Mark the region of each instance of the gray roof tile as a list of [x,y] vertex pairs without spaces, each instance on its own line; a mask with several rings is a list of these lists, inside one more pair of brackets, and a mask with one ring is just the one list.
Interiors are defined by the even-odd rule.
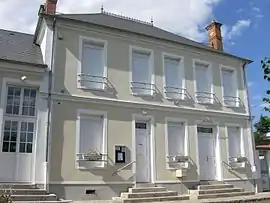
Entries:
[[11,31],[0,29],[0,59],[5,60],[18,62],[34,64],[40,65],[44,65],[42,54],[40,47],[37,45],[33,44],[33,35],[29,34],[12,31]]

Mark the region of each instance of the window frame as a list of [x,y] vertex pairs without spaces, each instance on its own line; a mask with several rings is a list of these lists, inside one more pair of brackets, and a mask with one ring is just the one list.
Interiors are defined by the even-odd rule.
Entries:
[[[108,43],[106,40],[95,38],[84,36],[79,36],[79,50],[78,52],[79,56],[77,72],[77,88],[79,89],[92,90],[105,91],[106,89],[106,85],[108,78],[108,74],[107,59],[107,55]],[[80,78],[80,74],[82,74],[82,68],[83,53],[83,49],[84,43],[95,44],[99,44],[104,46],[104,54],[103,58],[104,68],[104,72],[103,76],[105,81],[103,85],[103,88],[87,87],[81,85]]]
[[176,100],[173,98],[171,98],[167,96],[166,91],[166,83],[165,66],[165,59],[167,58],[171,59],[180,60],[179,62],[179,66],[178,66],[180,70],[181,76],[181,80],[182,86],[178,88],[182,88],[182,96],[177,100],[184,100],[185,98],[186,85],[185,72],[184,62],[184,58],[185,57],[174,54],[163,52],[162,53],[162,58],[163,76],[163,86],[164,98],[168,100]]
[[165,129],[164,127],[165,133],[165,151],[166,169],[169,170],[175,170],[175,168],[170,167],[170,164],[168,162],[169,150],[169,142],[168,137],[169,139],[168,128],[168,123],[172,122],[181,124],[181,122],[183,126],[185,131],[184,135],[185,137],[184,145],[185,149],[184,150],[184,154],[185,156],[189,156],[189,147],[188,126],[189,128],[187,119],[182,119],[170,117],[165,117]]
[[[151,49],[141,47],[130,45],[129,48],[129,80],[130,94],[134,96],[154,96],[155,92],[155,82],[154,65],[154,51]],[[146,53],[149,54],[149,70],[151,74],[151,85],[153,85],[153,89],[151,89],[151,93],[149,95],[147,94],[141,94],[134,92],[133,92],[132,88],[132,84],[131,83],[133,82],[132,77],[133,76],[132,69],[132,58],[134,50],[136,52]]]
[[79,153],[80,145],[80,123],[81,117],[90,116],[88,117],[95,116],[102,116],[103,118],[103,151],[100,153],[105,154],[107,154],[107,131],[108,131],[107,127],[108,121],[107,116],[107,112],[88,109],[78,109],[77,111],[76,130],[76,143],[75,162],[75,168],[78,170],[100,169],[105,168],[106,168],[107,163],[104,163],[108,161],[108,157],[106,156],[105,155],[104,160],[101,167],[88,167],[90,168],[81,167],[78,160],[77,155]]
[[[3,112],[1,120],[2,130],[0,136],[1,140],[0,141],[0,152],[6,154],[31,154],[33,155],[33,157],[36,152],[36,137],[38,130],[38,106],[38,101],[40,98],[39,88],[40,90],[40,85],[34,82],[24,83],[15,79],[3,78],[2,90],[1,97],[1,105],[3,108]],[[20,109],[19,111],[21,114],[23,105],[21,105],[22,103],[24,94],[23,93],[24,89],[30,88],[31,89],[36,89],[35,113],[35,115],[33,116],[24,115],[20,114],[19,115],[13,114],[7,114],[6,111],[8,89],[8,88],[9,87],[18,87],[21,89],[20,100]],[[3,148],[4,130],[5,122],[6,120],[17,121],[18,123],[17,135],[16,142],[16,152],[3,152]],[[21,123],[25,121],[26,122],[32,122],[34,123],[34,127],[32,145],[32,151],[31,153],[27,153],[21,152],[19,151]]]
[[244,133],[243,135],[244,131],[244,130],[243,126],[238,124],[226,123],[225,126],[225,131],[227,140],[226,145],[227,143],[227,160],[229,161],[230,156],[229,147],[229,139],[228,128],[232,127],[237,128],[239,128],[240,132],[240,150],[241,156],[245,157],[246,156],[245,153],[245,148]]
[[[237,80],[237,70],[235,68],[227,66],[221,64],[220,67],[220,82],[221,86],[222,102],[223,106],[229,108],[239,108],[240,106],[240,101],[241,103],[239,96],[239,86]],[[232,71],[233,73],[233,83],[236,93],[235,97],[238,98],[238,101],[236,101],[236,105],[235,106],[227,105],[225,104],[224,97],[224,91],[223,76],[222,72],[224,70]]]
[[[212,63],[199,59],[192,59],[193,65],[193,71],[194,89],[194,98],[197,104],[205,105],[210,104],[214,104],[215,99],[215,95],[213,81],[213,74]],[[196,72],[196,64],[200,64],[207,65],[208,67],[207,76],[210,82],[210,92],[209,92],[211,95],[211,101],[207,103],[198,101],[197,98],[196,94],[197,90]]]

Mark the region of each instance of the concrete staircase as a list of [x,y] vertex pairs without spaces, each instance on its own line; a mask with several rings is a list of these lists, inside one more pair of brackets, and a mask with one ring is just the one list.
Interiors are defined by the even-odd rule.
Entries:
[[168,189],[164,187],[148,186],[137,187],[139,186],[133,188],[129,188],[129,192],[121,193],[121,195],[122,196],[113,198],[114,201],[122,203],[136,203],[147,202],[176,201],[187,200],[189,199],[189,195],[181,196],[178,195],[178,192],[166,190]]
[[229,184],[217,183],[219,184],[202,185],[198,186],[198,190],[192,190],[190,191],[191,199],[205,199],[224,198],[230,198],[240,196],[244,196],[253,195],[256,193],[254,192],[248,192],[243,190],[245,189],[241,188],[235,188],[234,185]]
[[39,189],[36,185],[28,184],[0,184],[0,194],[3,194],[10,195],[10,199],[14,202],[24,203],[28,202],[29,203],[33,202],[44,203],[55,203],[72,202],[70,201],[62,200],[58,200],[57,196],[54,194],[48,194],[45,190],[41,189]]

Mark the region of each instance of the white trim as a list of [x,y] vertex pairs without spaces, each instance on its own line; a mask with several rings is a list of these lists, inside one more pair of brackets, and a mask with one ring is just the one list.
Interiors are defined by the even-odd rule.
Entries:
[[[140,94],[137,94],[133,92],[131,87],[132,77],[132,55],[133,51],[136,51],[144,53],[148,53],[149,55],[149,64],[150,72],[152,73],[151,80],[151,84],[155,85],[155,77],[154,60],[154,51],[151,49],[141,47],[130,45],[129,46],[129,82],[130,94],[136,96],[140,96]],[[150,95],[148,96],[154,96],[154,90],[152,90]],[[144,95],[142,96],[146,96],[148,95]]]
[[[179,88],[181,88],[185,89],[186,87],[185,69],[184,62],[184,57],[182,56],[177,55],[165,52],[162,52],[162,63],[163,77],[162,75],[163,81],[163,88],[164,98],[168,100],[172,99],[170,98],[168,98],[165,92],[166,81],[165,68],[165,59],[166,57],[169,58],[180,60],[179,67],[181,75],[181,82],[182,86]],[[185,99],[185,95],[183,93],[182,95],[181,100],[183,100]],[[184,93],[186,92],[182,92]]]
[[244,130],[242,125],[234,123],[225,123],[225,130],[227,143],[226,141],[227,147],[226,146],[227,155],[228,159],[229,157],[229,142],[228,127],[234,127],[239,128],[240,132],[240,150],[241,156],[245,156],[245,145],[243,132]]
[[185,132],[185,156],[189,156],[189,139],[188,126],[189,128],[187,119],[183,119],[170,117],[165,117],[165,134],[165,155],[166,165],[166,169],[171,170],[176,169],[174,168],[170,168],[168,163],[167,162],[167,158],[169,155],[168,138],[168,122],[178,122],[183,124]]
[[[38,122],[37,118],[39,117],[39,113],[40,113],[38,102],[41,98],[39,93],[40,85],[41,82],[28,80],[24,81],[23,81],[19,79],[4,77],[2,80],[1,96],[0,103],[0,142],[2,143],[3,135],[4,120],[5,120],[4,116],[8,116],[9,115],[5,115],[5,111],[6,99],[7,89],[8,85],[19,85],[24,88],[25,87],[31,87],[37,89],[36,96],[36,105],[35,116],[31,117],[27,117],[26,120],[30,120],[34,122],[35,124],[33,144],[35,145],[32,149],[32,166],[31,179],[32,183],[35,183],[35,178],[36,170],[35,172],[36,167],[35,167],[37,150],[36,145],[37,147],[37,138],[39,126],[38,127]],[[14,117],[14,119],[21,119],[22,117],[23,116],[19,116],[18,118]],[[1,147],[0,151],[2,154],[2,145],[1,143]],[[19,132],[19,127],[18,129],[18,134]]]
[[[88,109],[77,109],[77,113],[76,128],[76,141],[75,164],[75,168],[79,170],[89,170],[79,166],[79,164],[77,160],[77,155],[79,152],[80,134],[80,124],[81,114],[83,114],[91,116],[102,116],[103,118],[103,154],[107,154],[107,122],[108,124],[107,116],[107,112],[103,111],[99,111]],[[104,168],[107,166],[105,165],[107,164],[103,163],[103,166],[96,169]],[[107,156],[106,159],[107,161]]]
[[[196,79],[196,63],[200,64],[207,65],[209,69],[208,68],[207,76],[209,80],[211,85],[211,88],[210,93],[212,94],[216,94],[214,93],[213,76],[212,63],[198,59],[192,59],[193,73],[194,90],[194,99],[196,102],[196,103],[204,105],[205,103],[198,102],[197,98],[196,97],[197,88],[196,83],[197,82]],[[215,96],[213,95],[210,96],[214,98],[212,98],[210,103],[206,103],[209,104],[214,104],[215,98]]]
[[216,170],[216,179],[218,180],[222,180],[222,168],[221,161],[220,144],[219,139],[220,135],[219,130],[219,124],[218,122],[208,123],[204,123],[200,120],[196,120],[195,129],[195,133],[197,156],[197,165],[198,179],[200,182],[200,175],[199,152],[199,142],[197,128],[198,126],[209,127],[213,128],[213,136],[215,139],[215,144]]
[[79,89],[96,90],[105,91],[106,87],[106,84],[104,84],[102,89],[97,88],[85,87],[81,86],[81,84],[79,81],[79,77],[78,75],[82,73],[82,65],[83,47],[84,41],[101,44],[102,45],[104,46],[104,56],[103,60],[104,66],[104,73],[103,77],[107,78],[108,76],[107,59],[107,51],[108,43],[106,40],[89,37],[83,36],[79,36],[78,51],[78,55],[79,57],[77,67],[78,65],[77,72],[77,88]]
[[223,106],[228,108],[235,107],[240,107],[240,102],[242,101],[238,101],[236,106],[230,106],[225,104],[224,99],[224,89],[223,78],[222,71],[224,70],[228,70],[233,72],[233,83],[234,83],[233,85],[236,91],[236,93],[235,97],[238,97],[239,99],[239,91],[238,82],[237,78],[238,78],[237,70],[234,68],[220,64],[219,66],[220,72],[220,80],[221,88],[222,98],[222,102]]
[[[157,104],[151,103],[153,104],[143,102],[135,101],[130,101],[118,99],[108,98],[100,98],[93,96],[89,96],[75,95],[77,94],[70,95],[54,92],[52,94],[53,100],[58,101],[68,101],[77,102],[90,103],[88,102],[94,103],[110,105],[123,107],[124,104],[127,107],[138,108],[145,108],[158,110],[163,111],[170,111],[174,112],[177,110],[182,112],[186,112],[188,114],[194,114],[199,115],[197,114],[205,115],[206,113],[209,115],[214,115],[219,114],[219,117],[230,117],[234,116],[238,118],[244,118],[249,119],[249,115],[247,114],[238,113],[222,111],[215,110],[203,109],[189,107],[177,106],[162,104]],[[42,96],[47,96],[47,92],[41,92]],[[134,105],[139,105],[136,107],[134,107]]]
[[[149,138],[150,144],[149,142],[150,151],[149,149],[150,155],[150,164],[149,162],[150,167],[150,171],[151,175],[150,180],[151,183],[154,183],[156,178],[156,169],[155,150],[155,139],[154,135],[155,135],[154,129],[155,131],[154,121],[154,117],[151,115],[144,115],[146,116],[139,114],[132,114],[132,159],[135,160],[136,160],[136,133],[135,124],[137,120],[140,121],[148,121],[150,126],[151,126],[150,131],[150,140]],[[137,174],[136,173],[136,161],[134,165],[133,163],[133,174]],[[133,177],[133,181],[136,182],[136,175]]]

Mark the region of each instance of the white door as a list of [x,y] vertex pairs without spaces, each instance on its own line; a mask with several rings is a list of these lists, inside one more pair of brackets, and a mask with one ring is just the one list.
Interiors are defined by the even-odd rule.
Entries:
[[33,158],[35,134],[36,112],[36,102],[37,90],[30,88],[24,88],[12,86],[7,87],[7,97],[4,112],[2,130],[1,134],[0,153],[0,182],[32,182],[33,162]]
[[198,127],[197,130],[198,139],[199,155],[199,162],[200,176],[200,180],[216,180],[216,155],[215,150],[216,152],[216,146],[215,137],[213,133],[213,128]]
[[150,181],[150,152],[149,148],[150,144],[150,133],[149,126],[147,122],[136,122],[135,125],[136,146],[136,182],[143,183],[151,182]]

